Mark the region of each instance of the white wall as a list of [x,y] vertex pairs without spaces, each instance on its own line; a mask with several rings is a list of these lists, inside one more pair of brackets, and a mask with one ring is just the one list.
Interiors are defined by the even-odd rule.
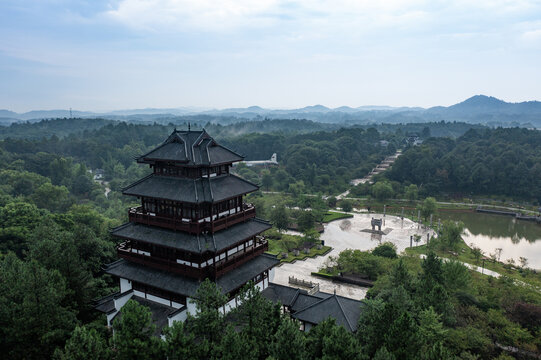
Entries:
[[263,281],[263,280],[259,282],[254,285],[260,289],[260,291],[263,291],[265,288]]
[[186,303],[187,309],[187,313],[194,316],[196,315],[196,305],[193,299],[189,298],[186,299],[187,305]]
[[234,298],[228,302],[225,306],[225,311],[226,313],[230,311],[231,310],[236,307],[236,305],[235,298]]
[[168,306],[170,306],[170,301],[167,299],[166,299],[149,294],[147,294],[146,297],[149,300],[158,303]]
[[273,282],[275,274],[275,268],[271,268],[269,272],[268,280],[269,282]]
[[184,322],[187,318],[187,310],[185,309],[186,310],[181,311],[173,316],[168,318],[168,326],[172,326],[174,321],[180,321]]
[[120,278],[120,293],[123,293],[132,289],[131,281],[130,281],[126,279]]
[[130,298],[134,295],[133,292],[130,292],[123,296],[118,298],[114,299],[114,305],[115,309],[120,310]]

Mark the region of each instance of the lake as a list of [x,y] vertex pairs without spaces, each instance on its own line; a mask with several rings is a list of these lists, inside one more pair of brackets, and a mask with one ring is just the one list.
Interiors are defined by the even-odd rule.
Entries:
[[457,221],[462,221],[465,225],[466,230],[463,239],[468,245],[473,244],[482,249],[487,256],[495,252],[497,248],[502,248],[500,261],[505,261],[512,257],[518,265],[518,261],[519,257],[525,257],[528,261],[527,266],[536,269],[541,269],[541,226],[533,222],[517,220],[511,216],[497,215],[472,212],[440,211],[439,215],[435,217],[435,222],[437,227],[437,219],[439,216],[442,220],[449,219]]

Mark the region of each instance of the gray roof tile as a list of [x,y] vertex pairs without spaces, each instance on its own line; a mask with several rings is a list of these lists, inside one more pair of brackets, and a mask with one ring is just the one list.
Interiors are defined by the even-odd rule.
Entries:
[[[199,286],[199,282],[195,279],[175,274],[134,263],[121,259],[107,266],[105,272],[113,276],[138,282],[174,293],[190,297],[194,297]],[[228,293],[240,287],[253,278],[264,271],[269,269],[278,264],[280,261],[271,255],[263,254],[232,270],[217,279],[216,284],[221,287],[223,293]]]
[[131,239],[157,245],[190,252],[195,253],[203,253],[207,251],[218,252],[234,245],[239,242],[246,240],[272,227],[270,224],[260,219],[251,219],[245,222],[237,224],[229,228],[219,231],[214,234],[214,242],[211,235],[198,235],[135,223],[128,223],[112,230],[112,235],[127,239]]
[[177,131],[175,130],[162,145],[137,158],[138,162],[147,163],[153,163],[157,161],[169,161],[176,162],[191,166],[207,165],[208,166],[237,162],[243,160],[242,156],[227,148],[216,143],[214,139],[207,134],[205,130],[199,131]]
[[258,186],[246,180],[240,178],[231,174],[208,178],[192,179],[152,174],[130,185],[123,189],[123,194],[128,195],[156,198],[189,203],[217,202],[231,198],[258,190]]
[[292,317],[312,324],[317,324],[330,317],[335,319],[337,324],[343,326],[349,331],[354,332],[357,328],[360,315],[362,310],[363,302],[358,300],[321,292],[309,296],[306,291],[282,285],[272,283],[261,293],[268,299],[275,302],[279,301],[283,304],[290,307]]

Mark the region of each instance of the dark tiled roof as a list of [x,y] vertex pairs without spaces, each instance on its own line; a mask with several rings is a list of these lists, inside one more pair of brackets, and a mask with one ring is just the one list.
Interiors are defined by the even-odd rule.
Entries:
[[290,287],[272,283],[272,284],[262,291],[262,295],[266,298],[276,303],[279,302],[283,305],[290,307],[300,293],[306,293],[306,291]]
[[297,297],[291,307],[291,312],[296,312],[305,308],[317,302],[321,301],[321,298],[316,297],[311,295],[300,293]]
[[107,314],[108,313],[114,310],[114,297],[121,293],[117,292],[104,297],[94,302],[94,308],[99,311]]
[[208,178],[190,179],[152,174],[130,185],[123,189],[123,194],[129,195],[163,199],[189,203],[217,202],[231,198],[258,190],[258,186],[252,183],[231,174]]
[[[190,297],[194,297],[199,286],[199,282],[195,279],[190,278],[130,262],[125,260],[119,260],[107,266],[105,272],[114,276],[138,282],[174,293]],[[224,293],[228,293],[238,288],[262,272],[271,268],[280,262],[280,261],[271,255],[263,254],[232,270],[216,280],[217,285],[221,287]]]
[[163,144],[138,158],[138,162],[147,163],[153,163],[156,161],[169,161],[182,163],[191,166],[205,165],[209,166],[227,163],[231,163],[241,161],[243,157],[231,150],[216,143],[214,139],[207,134],[205,130],[199,131],[177,131],[175,130]]
[[274,256],[266,254],[262,254],[233,270],[228,272],[217,280],[217,284],[222,288],[225,293],[228,293],[242,286],[247,282],[262,272],[271,268],[278,264],[280,261]]
[[159,270],[146,266],[134,263],[121,259],[107,266],[105,272],[114,276],[145,284],[174,293],[186,296],[193,296],[199,286],[199,282],[195,279],[189,277],[185,277],[164,271]]
[[220,231],[214,234],[214,241],[211,235],[195,235],[183,232],[178,232],[157,227],[144,225],[136,223],[127,223],[113,230],[112,235],[128,239],[132,239],[175,249],[196,253],[201,253],[207,251],[220,251],[234,245],[239,242],[250,238],[270,228],[270,224],[259,219],[251,219],[245,222],[237,224],[229,228]]
[[337,324],[342,326],[351,332],[355,332],[357,328],[357,324],[361,311],[362,302],[357,300],[341,297],[336,295],[332,295],[324,299],[320,299],[312,304],[303,309],[299,310],[292,314],[293,317],[299,320],[314,324],[317,324],[330,317],[335,319]]
[[363,305],[362,301],[352,299],[322,292],[318,292],[313,295],[308,295],[306,291],[277,284],[272,283],[261,293],[268,299],[275,302],[279,301],[284,305],[290,307],[291,312],[291,316],[305,322],[317,324],[330,317],[335,319],[337,324],[343,326],[348,330],[353,332],[356,331],[358,321]]

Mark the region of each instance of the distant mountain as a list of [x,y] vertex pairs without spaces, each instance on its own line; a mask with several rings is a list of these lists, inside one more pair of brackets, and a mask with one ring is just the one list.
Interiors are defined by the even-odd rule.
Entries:
[[[438,106],[427,109],[416,107],[365,106],[356,107],[342,106],[334,109],[318,104],[296,109],[266,109],[259,106],[252,106],[245,108],[207,109],[186,107],[178,108],[152,108],[119,110],[103,113],[76,111],[72,111],[73,117],[90,118],[100,118],[134,122],[182,123],[190,121],[218,123],[226,124],[246,120],[281,119],[304,119],[319,122],[335,124],[408,123],[414,122],[447,121],[458,121],[495,126],[533,126],[541,128],[541,102],[535,101],[516,103],[508,103],[497,98],[483,95],[476,95],[450,107]],[[20,114],[7,110],[0,110],[0,124],[5,125],[15,121],[38,121],[45,118],[69,118],[70,114],[69,110],[62,110],[32,111]]]
[[317,104],[319,105],[307,106],[306,107],[296,110],[299,112],[327,112],[331,110],[330,108]]
[[530,123],[537,127],[541,127],[541,102],[537,101],[533,101],[517,103],[508,103],[497,98],[483,95],[477,95],[467,99],[460,103],[447,107],[434,107],[426,110],[423,115],[426,118],[433,120],[439,117],[443,120],[452,121],[460,121],[484,123],[493,125],[500,124],[516,125]]
[[7,110],[0,109],[0,118],[16,118],[18,114],[14,112]]

